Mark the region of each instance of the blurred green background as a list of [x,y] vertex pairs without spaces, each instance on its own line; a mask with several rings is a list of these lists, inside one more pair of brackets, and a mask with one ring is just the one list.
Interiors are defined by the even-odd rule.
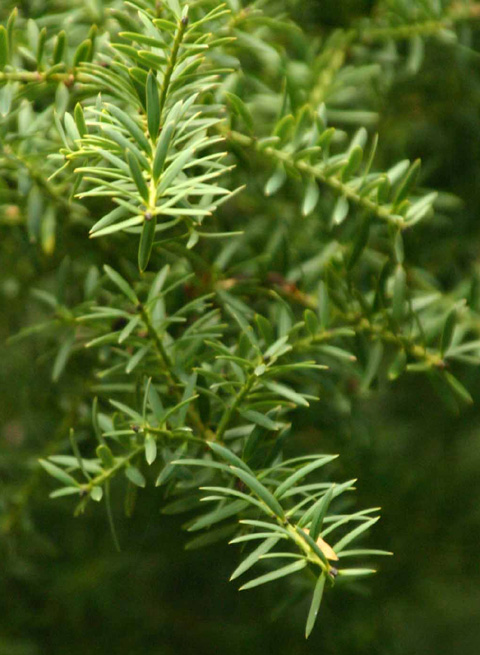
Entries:
[[[279,584],[242,594],[227,580],[237,558],[233,547],[215,545],[207,550],[185,552],[180,519],[162,516],[159,491],[145,489],[132,519],[122,518],[121,507],[115,508],[123,551],[115,552],[102,508],[91,508],[85,517],[73,519],[69,500],[48,501],[50,481],[36,471],[36,458],[65,441],[70,419],[77,409],[64,399],[76,397],[67,376],[61,379],[62,395],[51,381],[41,346],[33,339],[12,347],[5,344],[7,336],[42,317],[28,290],[40,276],[48,280],[60,260],[39,255],[20,226],[0,225],[0,603],[0,655],[73,655],[118,653],[128,655],[205,655],[213,653],[360,655],[476,655],[480,647],[480,570],[478,554],[480,539],[480,375],[472,368],[462,375],[477,404],[457,416],[443,406],[422,376],[410,376],[365,396],[350,388],[352,413],[325,413],[321,404],[295,418],[296,447],[342,453],[340,475],[359,475],[358,506],[382,505],[382,520],[375,531],[375,545],[394,551],[396,556],[381,563],[380,573],[357,590],[329,593],[322,606],[322,618],[309,641],[303,641],[303,621],[308,608],[306,602],[294,603],[295,587]],[[412,259],[436,274],[447,288],[473,271],[479,261],[480,229],[480,72],[474,37],[471,50],[431,40],[419,73],[399,77],[378,104],[383,164],[420,156],[425,160],[423,184],[461,197],[454,221],[441,218],[414,231],[407,245]],[[344,26],[373,9],[368,1],[292,3],[292,12],[313,36],[323,25]],[[49,2],[20,2],[23,11],[36,16],[49,9]],[[1,3],[0,19],[14,3]]]

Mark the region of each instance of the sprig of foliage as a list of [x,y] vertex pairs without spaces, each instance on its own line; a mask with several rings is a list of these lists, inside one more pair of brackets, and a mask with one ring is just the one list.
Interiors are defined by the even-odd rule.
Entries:
[[[51,349],[53,382],[71,374],[70,361],[81,357],[85,371],[74,391],[83,408],[93,399],[93,430],[78,413],[80,428],[96,435],[95,455],[71,433],[69,453],[42,457],[41,466],[60,484],[51,497],[78,496],[77,512],[83,512],[91,500],[104,503],[111,523],[110,484],[124,478],[127,516],[133,512],[137,491],[152,481],[164,491],[166,513],[196,512],[185,528],[196,535],[187,547],[199,547],[231,536],[233,543],[261,542],[238,563],[233,580],[257,565],[267,569],[241,587],[245,590],[302,571],[312,579],[306,637],[312,632],[325,588],[374,572],[372,568],[344,566],[344,558],[383,555],[385,551],[348,547],[375,524],[377,509],[354,512],[345,497],[355,482],[320,481],[316,472],[335,457],[319,453],[285,459],[284,451],[294,440],[296,415],[323,396],[324,405],[349,402],[343,386],[353,378],[363,393],[404,373],[426,372],[448,403],[472,402],[468,391],[449,369],[452,363],[480,362],[478,304],[462,285],[447,294],[408,257],[409,233],[431,219],[438,205],[437,193],[421,187],[420,161],[402,161],[384,169],[377,165],[377,137],[368,134],[376,113],[365,101],[365,87],[378,76],[378,50],[402,39],[413,39],[409,70],[421,65],[419,37],[444,34],[444,29],[475,15],[454,5],[393,3],[373,19],[309,45],[296,25],[276,12],[276,3],[242,9],[237,2],[218,3],[138,0],[124,3],[85,34],[85,14],[79,11],[72,45],[64,32],[51,37],[50,25],[27,21],[26,40],[15,10],[0,31],[1,169],[0,201],[10,222],[26,222],[31,241],[40,240],[44,256],[55,256],[56,218],[66,231],[79,230],[93,238],[70,270],[68,259],[60,265],[56,292],[43,285],[33,292],[49,314],[46,323],[25,329],[17,338],[39,331]],[[256,178],[243,195],[246,167]],[[202,514],[202,502],[213,503],[213,509]]]

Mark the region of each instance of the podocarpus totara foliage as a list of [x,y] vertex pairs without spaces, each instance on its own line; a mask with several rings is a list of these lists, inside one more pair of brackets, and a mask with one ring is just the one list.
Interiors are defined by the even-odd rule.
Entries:
[[111,494],[124,494],[127,516],[142,499],[138,489],[155,483],[165,513],[188,512],[189,548],[226,540],[242,546],[232,580],[245,575],[244,590],[296,573],[312,599],[305,629],[308,637],[315,623],[324,590],[373,573],[376,557],[390,553],[364,547],[365,532],[378,520],[377,508],[356,511],[350,502],[355,480],[332,479],[334,454],[301,452],[295,441],[295,416],[314,402],[329,406],[348,403],[346,389],[353,379],[364,391],[401,375],[426,374],[444,401],[456,407],[471,402],[469,392],[451,372],[453,363],[479,364],[480,351],[477,283],[463,283],[446,295],[430,273],[417,267],[403,244],[409,233],[446,205],[434,192],[417,186],[421,162],[402,161],[383,171],[377,167],[373,88],[386,90],[400,69],[413,74],[421,67],[424,39],[437,38],[449,43],[477,16],[474,4],[401,1],[380,2],[371,20],[308,39],[288,16],[289,2],[223,3],[139,0],[88,5],[26,21],[15,8],[0,30],[0,210],[5,223],[24,226],[42,256],[56,263],[57,278],[31,290],[48,315],[13,338],[41,339],[52,362],[52,377],[69,412],[70,445],[39,461],[58,484],[51,497],[71,496],[80,514],[93,502],[103,504],[118,548]]

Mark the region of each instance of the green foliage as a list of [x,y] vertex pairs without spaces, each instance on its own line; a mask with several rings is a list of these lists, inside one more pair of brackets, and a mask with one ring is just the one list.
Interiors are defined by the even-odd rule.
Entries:
[[[83,439],[49,445],[39,463],[57,484],[50,497],[74,496],[78,515],[95,503],[104,504],[114,541],[119,545],[110,497],[125,492],[124,513],[131,517],[143,487],[161,487],[164,514],[190,513],[184,528],[194,534],[187,549],[226,540],[247,547],[230,579],[234,580],[256,566],[256,574],[240,588],[249,589],[298,573],[311,599],[304,633],[311,635],[323,597],[338,583],[355,586],[373,571],[369,558],[391,553],[362,545],[367,532],[378,520],[378,508],[356,511],[349,500],[355,480],[335,482],[322,473],[336,455],[302,453],[296,437],[297,417],[319,402],[325,413],[349,403],[346,387],[353,379],[362,394],[400,377],[423,373],[454,412],[473,401],[461,379],[462,366],[480,363],[478,304],[474,277],[446,291],[430,269],[411,255],[411,234],[433,224],[446,199],[424,186],[419,158],[383,165],[382,142],[372,131],[377,116],[369,96],[380,85],[385,96],[401,68],[413,76],[422,66],[425,39],[458,39],[456,30],[477,16],[469,4],[381,2],[373,17],[339,30],[324,29],[320,38],[306,38],[300,27],[283,13],[290,3],[191,2],[139,0],[98,4],[99,16],[91,28],[88,7],[71,9],[72,30],[58,31],[63,15],[53,11],[33,20],[14,10],[0,28],[0,215],[8,230],[24,230],[49,275],[28,282],[35,300],[42,305],[42,321],[26,325],[11,341],[36,337],[50,361],[51,377],[69,410],[63,413]],[[359,566],[349,566],[349,558],[359,558]]]

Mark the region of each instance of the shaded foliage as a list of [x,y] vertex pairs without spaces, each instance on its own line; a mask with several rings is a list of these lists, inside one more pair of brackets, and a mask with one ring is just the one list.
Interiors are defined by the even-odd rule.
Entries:
[[[1,407],[5,416],[1,503],[5,583],[15,601],[0,635],[0,648],[13,653],[79,651],[168,652],[217,649],[309,652],[319,644],[328,652],[458,652],[474,652],[476,593],[470,586],[475,534],[475,408],[471,408],[480,353],[475,208],[477,85],[475,69],[477,5],[394,2],[322,5],[287,2],[253,4],[194,2],[188,8],[172,0],[162,6],[148,1],[19,6],[19,14],[6,6],[0,37],[0,215],[4,236],[2,252],[3,333],[13,335],[5,351]],[[355,544],[376,521],[376,510],[359,511],[350,498],[357,473],[362,507],[381,504],[387,520],[378,526],[372,548]],[[223,585],[232,569],[245,588],[274,583],[251,593],[251,606]],[[319,624],[307,646],[298,639],[300,620],[311,633],[325,588]],[[38,461],[57,483],[49,503]],[[395,561],[379,564],[377,543],[396,551]],[[189,532],[186,555],[178,555],[179,523]],[[250,623],[261,614],[272,627],[254,630]],[[73,498],[83,519],[65,519]],[[373,566],[383,574],[364,581]],[[237,555],[221,543],[236,542]]]

